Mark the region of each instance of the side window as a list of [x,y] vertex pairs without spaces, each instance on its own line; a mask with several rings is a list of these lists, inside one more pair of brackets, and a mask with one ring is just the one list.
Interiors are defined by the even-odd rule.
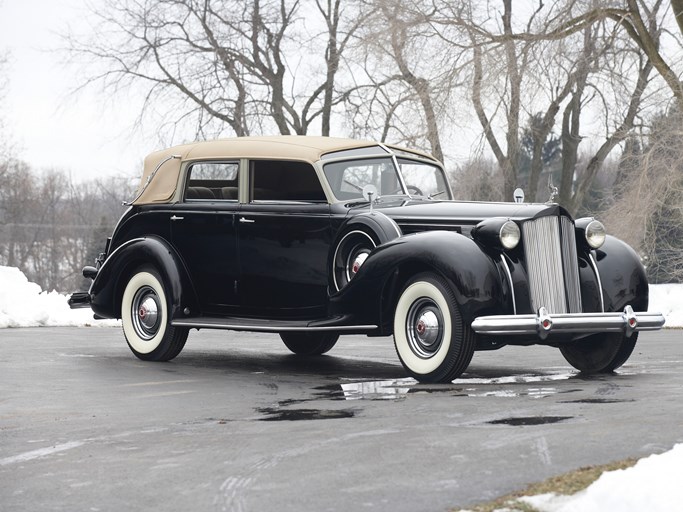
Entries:
[[444,175],[439,167],[421,162],[399,158],[398,160],[403,177],[410,193],[415,193],[425,196],[430,196],[441,199],[450,199],[450,196]]
[[251,162],[250,173],[251,180],[250,199],[254,201],[291,201],[314,202],[326,202],[326,197],[315,171],[312,165],[303,162],[283,161],[272,161],[259,160]]
[[188,172],[187,186],[185,199],[190,201],[199,200],[232,200],[236,201],[238,198],[238,180],[239,162],[202,162],[192,164]]

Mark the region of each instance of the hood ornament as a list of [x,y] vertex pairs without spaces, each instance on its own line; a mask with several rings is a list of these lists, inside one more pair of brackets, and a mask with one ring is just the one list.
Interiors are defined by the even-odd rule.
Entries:
[[554,186],[552,178],[552,174],[551,174],[548,179],[548,188],[550,192],[550,196],[547,202],[548,203],[554,203],[555,199],[558,195],[559,194],[558,187]]

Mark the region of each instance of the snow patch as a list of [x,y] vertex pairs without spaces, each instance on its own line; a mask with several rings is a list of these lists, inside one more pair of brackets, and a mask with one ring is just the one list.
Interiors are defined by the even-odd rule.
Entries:
[[671,328],[676,327],[683,327],[683,284],[659,284],[649,286],[649,311],[663,313],[666,319],[665,327]]
[[654,511],[668,511],[679,510],[683,501],[683,488],[680,484],[680,472],[683,465],[683,444],[678,444],[671,450],[662,454],[649,456],[640,460],[632,467],[603,473],[598,479],[585,490],[570,496],[547,494],[522,498],[518,500],[530,505],[541,512],[599,512],[606,511],[637,512],[645,510]]
[[67,304],[68,296],[55,291],[49,292],[42,291],[39,285],[28,281],[25,275],[17,268],[0,266],[0,328],[17,327],[60,326],[113,326],[120,325],[120,321],[112,320],[94,320],[92,311],[88,308],[72,310]]
[[[94,320],[91,309],[87,308],[72,310],[67,305],[68,296],[54,291],[45,293],[36,283],[31,283],[18,268],[0,266],[0,328],[15,327],[58,326],[111,326],[120,325],[120,321],[108,320]],[[662,284],[660,285],[650,285],[650,305],[649,310],[662,312],[666,318],[666,328],[683,327],[683,284]],[[475,383],[470,379],[468,383]]]

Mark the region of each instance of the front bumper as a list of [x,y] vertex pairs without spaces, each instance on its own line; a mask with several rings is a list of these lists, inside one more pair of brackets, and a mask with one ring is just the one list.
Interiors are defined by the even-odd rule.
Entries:
[[487,316],[475,318],[471,326],[474,332],[478,334],[500,336],[504,335],[513,336],[525,336],[534,335],[543,340],[547,339],[549,335],[562,334],[586,334],[608,332],[622,332],[628,337],[634,332],[661,329],[665,322],[664,316],[660,313],[640,312],[634,312],[631,306],[627,306],[622,313],[590,313],[568,314],[548,314],[546,308],[540,308],[537,314]]

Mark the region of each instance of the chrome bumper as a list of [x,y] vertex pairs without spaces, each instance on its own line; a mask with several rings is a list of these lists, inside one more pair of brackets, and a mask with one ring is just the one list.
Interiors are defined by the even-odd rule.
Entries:
[[543,340],[552,334],[570,334],[610,332],[623,332],[627,337],[637,331],[656,330],[661,329],[665,322],[664,316],[660,313],[634,312],[631,306],[627,306],[622,313],[596,313],[558,314],[550,315],[544,307],[539,308],[538,314],[489,316],[479,317],[473,321],[471,326],[475,333],[490,335],[535,335]]

